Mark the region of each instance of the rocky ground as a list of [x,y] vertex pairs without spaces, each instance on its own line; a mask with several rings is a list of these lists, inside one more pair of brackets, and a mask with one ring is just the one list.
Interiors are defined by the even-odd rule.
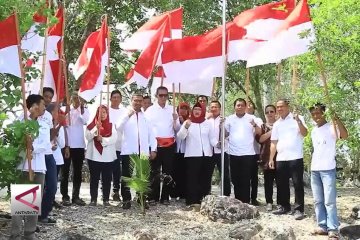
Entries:
[[[258,207],[259,215],[256,219],[238,221],[234,223],[225,223],[221,221],[213,222],[200,213],[184,211],[184,201],[171,201],[171,206],[158,205],[149,209],[144,217],[134,202],[131,210],[124,210],[120,207],[118,202],[110,202],[113,206],[105,208],[101,205],[94,207],[85,206],[85,207],[72,206],[54,211],[58,223],[53,226],[40,226],[41,232],[37,234],[38,238],[47,240],[56,239],[143,239],[205,240],[210,239],[233,239],[238,236],[237,232],[243,232],[250,228],[261,232],[253,239],[292,239],[288,237],[282,237],[293,233],[295,238],[307,240],[316,239],[328,239],[324,237],[315,237],[310,234],[315,225],[314,213],[310,188],[306,190],[306,218],[300,221],[295,221],[291,215],[275,216],[265,211],[265,206]],[[339,188],[338,193],[338,208],[342,227],[347,225],[360,224],[359,220],[353,220],[349,217],[354,206],[360,204],[360,188]],[[8,213],[10,209],[9,202],[1,198],[0,203],[0,239],[6,239],[10,225],[10,220],[1,217],[1,213]],[[88,184],[83,184],[81,194],[83,199],[89,202],[90,198]],[[259,187],[259,199],[264,205],[263,188]],[[214,187],[213,193],[217,194],[218,188]],[[56,200],[60,200],[59,193]],[[285,235],[280,234],[285,231]]]

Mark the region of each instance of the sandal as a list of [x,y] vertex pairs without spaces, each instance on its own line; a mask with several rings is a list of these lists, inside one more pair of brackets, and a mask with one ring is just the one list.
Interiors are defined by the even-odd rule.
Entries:
[[339,238],[339,234],[338,233],[334,231],[330,231],[328,234],[328,239],[331,240],[338,240]]
[[310,234],[314,236],[324,235],[328,235],[328,232],[325,230],[319,227],[320,228],[316,228],[315,230],[312,230],[314,231]]

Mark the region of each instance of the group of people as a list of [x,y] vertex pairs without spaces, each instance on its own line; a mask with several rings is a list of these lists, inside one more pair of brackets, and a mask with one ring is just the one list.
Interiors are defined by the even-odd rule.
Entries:
[[[82,167],[85,158],[88,164],[90,175],[90,206],[97,206],[99,181],[101,185],[103,206],[109,206],[112,182],[112,200],[118,201],[122,200],[122,209],[131,209],[132,198],[130,190],[120,176],[131,177],[130,156],[134,154],[148,156],[151,169],[149,182],[151,191],[147,194],[146,207],[162,204],[169,205],[171,199],[185,199],[187,210],[199,211],[202,199],[211,192],[213,173],[216,165],[223,178],[223,195],[230,196],[232,182],[235,198],[242,202],[257,205],[258,166],[263,170],[266,205],[267,210],[279,215],[291,212],[289,178],[293,181],[295,193],[294,218],[299,220],[304,218],[303,149],[303,139],[309,133],[303,117],[290,111],[289,101],[283,99],[265,107],[266,123],[254,115],[255,106],[240,97],[233,102],[234,113],[226,118],[221,115],[221,103],[215,99],[209,103],[207,96],[199,96],[192,107],[186,102],[180,102],[176,109],[168,103],[169,93],[166,87],[160,86],[156,91],[157,101],[152,104],[149,97],[136,93],[131,96],[130,106],[126,108],[121,104],[122,98],[121,92],[117,90],[112,91],[110,97],[110,106],[103,105],[98,108],[95,116],[90,122],[89,111],[76,93],[72,97],[72,106],[62,108],[51,102],[54,94],[52,88],[43,88],[43,95],[29,95],[26,102],[30,119],[37,120],[40,126],[39,135],[31,141],[32,157],[32,169],[35,173],[34,182],[44,186],[41,216],[27,216],[25,223],[24,236],[32,240],[38,220],[43,223],[56,223],[55,219],[49,218],[55,199],[59,170],[61,174],[60,190],[62,197],[62,205],[67,206],[73,204],[82,206],[86,204],[79,196],[82,179]],[[312,156],[311,171],[311,182],[315,203],[315,210],[319,227],[313,234],[329,234],[329,238],[336,239],[338,226],[336,207],[336,198],[335,145],[337,138],[347,138],[347,130],[337,116],[332,125],[325,120],[325,105],[317,104],[310,108],[311,115],[316,124],[311,133],[314,151]],[[12,220],[12,235],[15,239],[20,236],[21,216],[14,216]],[[73,167],[73,186],[71,200],[68,191],[69,172],[71,163]],[[26,159],[18,168],[23,171],[23,179],[28,177],[28,167]],[[275,181],[277,188],[276,200],[278,208],[273,211],[273,186]],[[225,145],[223,167],[221,159],[222,145]],[[225,129],[225,142],[221,143],[222,129]]]

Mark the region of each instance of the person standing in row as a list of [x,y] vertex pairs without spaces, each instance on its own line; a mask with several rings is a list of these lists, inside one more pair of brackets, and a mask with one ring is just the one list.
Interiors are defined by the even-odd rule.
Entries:
[[[333,124],[327,122],[325,116],[324,116],[326,108],[324,104],[318,103],[309,109],[313,120],[316,124],[311,133],[312,144],[314,150],[312,155],[311,168],[311,186],[314,198],[315,210],[316,217],[318,228],[314,232],[315,235],[328,235],[330,240],[334,240],[339,239],[338,231],[339,223],[337,215],[336,198],[336,162],[335,158],[336,154],[336,145],[337,137],[341,139],[346,139],[348,136],[348,132],[344,125],[334,113],[335,128]],[[337,134],[335,131],[336,127]]]
[[[270,139],[272,131],[273,126],[276,120],[276,107],[273,105],[268,105],[265,107],[266,123],[261,126],[262,133],[258,140],[261,145],[260,151],[260,155],[261,167],[263,171],[264,179],[264,185],[266,205],[266,211],[273,211],[273,189],[274,181],[277,181],[276,174],[276,169],[269,169],[270,146],[271,142]],[[272,159],[275,161],[277,155]],[[276,199],[278,204],[278,196]]]
[[275,169],[275,163],[274,159],[276,152],[276,175],[278,179],[277,183],[278,199],[279,207],[276,211],[272,212],[277,215],[285,214],[291,211],[290,198],[289,178],[291,177],[292,179],[295,191],[295,204],[294,208],[295,212],[294,216],[296,221],[304,218],[304,190],[303,175],[304,171],[303,154],[303,138],[307,135],[308,131],[303,117],[290,112],[289,104],[289,100],[282,99],[275,104],[280,118],[274,123],[271,135],[271,145],[270,150],[269,165],[271,169]]
[[[122,176],[131,178],[132,174],[132,170],[130,167],[130,155],[134,154],[139,155],[144,155],[149,157],[151,162],[156,158],[157,142],[154,136],[153,131],[151,125],[145,117],[144,113],[141,110],[143,95],[134,93],[131,98],[131,107],[127,111],[129,112],[119,120],[119,128],[122,133],[122,142],[121,153],[123,172]],[[129,209],[131,206],[131,202],[132,198],[131,196],[130,189],[123,180],[121,186],[121,194],[123,198],[122,209]]]
[[91,123],[87,127],[85,136],[88,141],[86,156],[85,156],[88,161],[90,176],[90,191],[91,199],[90,206],[97,206],[98,189],[99,181],[101,175],[102,185],[103,206],[110,206],[109,199],[111,184],[112,169],[114,160],[117,159],[115,145],[117,138],[117,132],[114,126],[109,119],[109,112],[107,107],[103,105],[98,108],[96,115]]
[[146,110],[145,116],[151,124],[154,133],[157,140],[157,155],[155,159],[151,161],[151,172],[150,176],[151,188],[151,192],[149,196],[149,205],[155,205],[160,200],[161,204],[170,205],[169,198],[171,187],[163,183],[161,195],[160,194],[160,177],[161,173],[160,169],[162,169],[162,174],[172,178],[173,170],[173,163],[175,156],[176,143],[175,140],[175,133],[180,127],[178,116],[173,110],[172,106],[167,104],[168,96],[169,96],[167,87],[159,86],[156,91],[157,102]]
[[143,96],[142,111],[145,112],[151,105],[152,107],[151,97],[147,95]]
[[177,135],[181,139],[186,139],[185,154],[184,154],[187,164],[187,189],[186,204],[188,210],[192,210],[199,211],[202,198],[206,195],[205,191],[209,180],[206,178],[210,175],[205,171],[211,169],[207,166],[211,164],[211,159],[213,152],[213,147],[218,143],[217,139],[213,134],[212,127],[208,121],[205,118],[206,111],[204,106],[198,102],[193,107],[190,119],[185,121]]
[[117,131],[117,140],[115,145],[117,158],[113,163],[114,163],[112,175],[113,185],[113,192],[112,197],[114,201],[120,201],[120,193],[119,195],[120,187],[120,182],[122,166],[121,155],[122,133],[119,128],[119,120],[127,114],[127,112],[126,108],[122,106],[121,101],[122,103],[122,95],[120,91],[119,90],[115,90],[111,92],[110,99],[111,104],[109,109],[109,113],[110,121],[115,127]]
[[66,131],[68,138],[68,146],[65,146],[70,148],[70,158],[64,158],[64,164],[62,170],[62,178],[60,187],[60,191],[62,195],[62,202],[65,207],[71,205],[70,198],[68,194],[68,185],[70,168],[70,164],[72,163],[73,171],[73,180],[72,203],[80,206],[84,206],[85,202],[80,198],[80,190],[82,179],[82,170],[83,162],[85,158],[85,146],[86,148],[84,133],[84,125],[86,125],[89,119],[89,112],[87,108],[85,108],[83,100],[82,102],[76,92],[72,95],[72,105],[70,108],[70,124],[66,127]]
[[234,101],[235,114],[229,116],[225,122],[225,129],[229,138],[229,149],[230,161],[231,179],[234,186],[234,190],[235,198],[245,203],[250,203],[250,192],[251,170],[255,167],[252,165],[256,164],[255,157],[254,142],[255,134],[261,134],[261,128],[256,125],[254,116],[246,113],[247,106],[245,99],[239,98]]

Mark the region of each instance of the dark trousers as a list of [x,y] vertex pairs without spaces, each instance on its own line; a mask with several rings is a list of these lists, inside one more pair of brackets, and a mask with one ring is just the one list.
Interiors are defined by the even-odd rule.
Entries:
[[252,168],[253,170],[253,165],[257,163],[254,159],[255,155],[238,156],[230,155],[230,161],[231,179],[234,186],[234,190],[235,198],[243,202],[244,203],[249,203],[250,201],[250,189],[251,173]]
[[82,148],[70,148],[70,158],[66,159],[65,157],[64,160],[64,164],[62,167],[62,177],[60,187],[60,191],[63,197],[63,199],[65,199],[69,200],[70,198],[68,194],[68,186],[70,167],[70,166],[72,162],[73,170],[73,187],[72,198],[75,199],[79,198],[80,189],[82,180],[82,169],[84,158],[84,149]]
[[285,161],[276,161],[276,173],[278,180],[278,184],[277,189],[278,193],[278,203],[282,206],[287,209],[291,209],[290,202],[290,195],[289,178],[292,178],[293,183],[295,192],[295,203],[294,210],[299,210],[300,212],[304,212],[304,189],[303,176],[304,168],[303,159],[295,159],[297,160]]
[[52,210],[53,204],[54,199],[55,201],[55,197],[57,189],[57,173],[56,162],[52,154],[48,155],[45,155],[45,159],[46,167],[47,170],[45,176],[45,182],[44,193],[42,198],[41,207],[41,218],[47,218],[49,214]]
[[102,189],[103,201],[109,201],[109,198],[111,186],[111,179],[113,162],[99,162],[91,160],[88,159],[88,162],[90,174],[90,189],[91,201],[97,201],[98,193],[98,189],[100,177],[101,175],[102,185]]
[[175,157],[173,178],[175,182],[176,183],[175,188],[171,196],[172,197],[177,198],[175,197],[185,198],[186,196],[186,176],[187,166],[186,161],[184,158],[184,153],[176,153]]
[[[229,155],[226,153],[225,152],[224,159],[224,195],[226,196],[230,196],[231,192],[230,174],[229,161]],[[220,178],[222,176],[221,169],[222,171],[221,160],[221,154],[214,154],[211,159],[212,167],[211,175],[212,175],[216,164],[216,166],[220,174]],[[207,187],[211,192],[211,184],[209,189],[209,186]]]
[[160,174],[161,174],[160,170],[162,166],[162,174],[173,176],[173,165],[175,156],[176,142],[174,144],[168,147],[157,147],[157,154],[156,159],[150,160],[151,170],[150,176],[151,188],[151,192],[149,196],[149,200],[162,201],[169,200],[169,195],[171,190],[171,186],[164,184],[163,183],[161,195],[160,197]]
[[254,165],[253,163],[253,167],[251,171],[251,200],[254,201],[257,199],[258,187],[258,167],[259,155],[257,154],[254,159],[255,163]]
[[117,157],[117,159],[113,161],[113,169],[112,173],[113,185],[113,192],[119,192],[120,188],[120,181],[122,169],[122,167],[120,151],[116,151]]
[[[263,171],[264,177],[264,186],[266,203],[274,204],[273,203],[273,189],[274,181],[276,181],[276,170],[274,169],[266,169]],[[278,205],[278,190],[277,192],[277,197],[276,199]]]
[[211,160],[210,157],[187,157],[185,159],[187,163],[187,188],[186,205],[196,204],[200,204],[203,197],[205,193],[204,189],[206,189],[208,182],[208,173],[206,173],[206,169],[209,164]]
[[[122,170],[122,176],[127,177],[131,177],[133,173],[131,168],[130,167],[130,156],[128,155],[123,155],[121,156]],[[131,201],[132,197],[131,195],[130,188],[128,187],[126,182],[123,181],[125,180],[121,180],[121,194],[124,202],[125,201]]]

